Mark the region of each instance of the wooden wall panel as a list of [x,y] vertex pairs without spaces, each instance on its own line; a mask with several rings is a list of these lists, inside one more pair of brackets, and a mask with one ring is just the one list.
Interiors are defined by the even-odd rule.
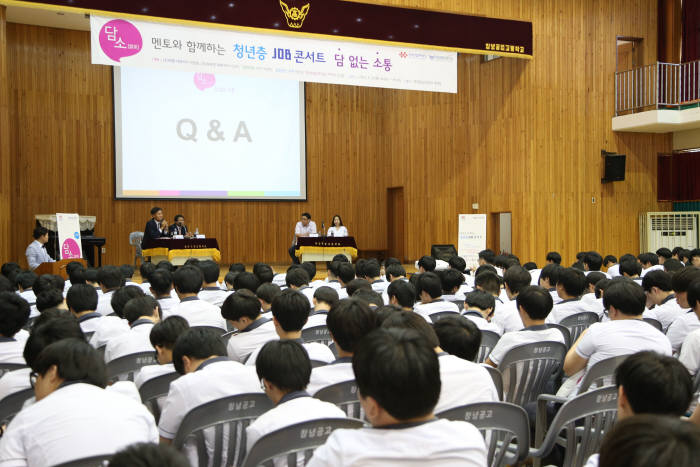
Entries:
[[9,138],[10,133],[9,106],[9,85],[8,81],[7,50],[6,7],[0,4],[0,251],[9,252],[11,248],[10,240],[11,236],[11,215],[11,191],[10,156],[11,152]]

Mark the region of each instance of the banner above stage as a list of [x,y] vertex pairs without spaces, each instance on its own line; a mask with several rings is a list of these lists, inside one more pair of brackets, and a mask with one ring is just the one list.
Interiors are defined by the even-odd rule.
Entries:
[[457,93],[457,54],[453,52],[436,51],[350,42],[324,40],[276,35],[246,33],[208,28],[201,28],[91,16],[91,47],[93,64],[169,69],[198,72],[202,86],[207,87],[207,77],[219,73],[322,83],[453,93]]

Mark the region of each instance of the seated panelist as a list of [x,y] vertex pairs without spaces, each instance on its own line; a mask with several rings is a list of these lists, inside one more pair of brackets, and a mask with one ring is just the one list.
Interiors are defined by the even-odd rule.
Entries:
[[144,235],[142,243],[142,249],[146,243],[146,239],[151,240],[169,236],[168,225],[164,219],[164,215],[162,209],[158,207],[153,207],[151,210],[152,219],[148,221],[144,230]]
[[170,235],[181,235],[188,238],[194,235],[190,232],[189,232],[185,223],[185,219],[183,215],[177,214],[174,219],[174,224],[170,226],[168,230]]
[[344,237],[348,236],[348,229],[343,225],[342,218],[337,214],[333,216],[332,222],[332,226],[327,230],[327,236],[340,237]]

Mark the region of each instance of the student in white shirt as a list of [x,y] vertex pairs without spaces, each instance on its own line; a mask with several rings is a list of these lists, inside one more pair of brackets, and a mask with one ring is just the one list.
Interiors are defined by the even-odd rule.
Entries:
[[28,321],[30,312],[30,307],[27,301],[15,293],[9,292],[0,292],[0,363],[11,363],[26,364],[23,357],[24,341],[17,341],[16,335]]
[[495,298],[490,294],[481,290],[475,290],[465,295],[464,308],[462,315],[475,323],[478,328],[483,331],[491,331],[496,333],[500,336],[504,332],[502,328],[492,321],[495,305]]
[[188,330],[189,326],[186,320],[179,316],[172,316],[155,324],[150,330],[149,339],[153,349],[155,349],[158,364],[154,365],[149,365],[142,367],[136,375],[133,383],[139,388],[147,381],[162,375],[175,372],[175,368],[173,362],[173,349],[178,337]]
[[345,412],[333,404],[313,398],[305,390],[309,382],[311,371],[311,363],[304,347],[293,340],[279,340],[269,342],[263,346],[256,358],[256,372],[266,394],[275,406],[260,416],[246,428],[248,453],[258,440],[267,434],[285,427],[306,421],[325,418],[346,418]]
[[535,286],[528,286],[521,291],[515,300],[521,320],[525,326],[521,331],[507,333],[502,336],[489,355],[485,363],[497,367],[509,350],[520,345],[545,341],[552,341],[564,343],[564,337],[559,330],[545,326],[545,319],[552,309],[553,305],[551,296],[544,288]]
[[122,264],[119,268],[122,275],[123,281],[123,286],[128,286],[130,285],[135,286],[139,286],[141,285],[133,281],[134,267],[129,264]]
[[413,311],[416,304],[416,291],[414,286],[410,282],[403,280],[395,280],[390,283],[386,291],[389,298],[389,304],[398,306],[405,311]]
[[414,312],[429,320],[431,314],[439,312],[450,312],[459,313],[459,307],[454,303],[445,301],[442,297],[442,285],[439,277],[434,272],[427,272],[420,274],[417,283],[417,298],[421,301],[414,306]]
[[376,259],[372,258],[365,262],[362,268],[363,278],[369,282],[373,291],[377,293],[382,294],[390,283],[383,279],[380,272],[381,268],[380,264]]
[[[683,343],[679,356],[679,360],[686,368],[692,376],[696,376],[700,369],[700,329],[697,329],[688,334]],[[689,306],[696,316],[700,317],[700,278],[691,283],[687,290],[687,299]]]
[[227,298],[222,307],[221,314],[239,332],[230,337],[227,347],[228,357],[243,364],[252,352],[267,342],[278,338],[272,318],[261,316],[260,302],[256,295],[246,289],[242,289]]
[[334,215],[331,223],[331,227],[329,227],[327,232],[327,236],[334,237],[344,237],[348,236],[348,229],[344,225],[340,216],[336,214]]
[[97,274],[98,283],[102,291],[102,295],[100,295],[98,305],[95,311],[104,316],[111,315],[114,311],[111,305],[112,294],[118,289],[123,286],[124,282],[121,270],[115,266],[107,265],[99,268]]
[[159,303],[163,317],[169,316],[172,309],[176,307],[179,303],[179,299],[172,296],[173,288],[173,284],[172,273],[165,269],[157,269],[149,275],[149,287],[150,293]]
[[642,317],[656,319],[662,326],[663,333],[667,331],[669,326],[679,317],[686,312],[677,304],[672,288],[672,282],[671,275],[664,271],[655,270],[650,272],[643,277],[642,282],[642,286],[647,298],[647,307],[654,307],[645,311]]
[[530,287],[530,277],[529,272],[519,265],[515,265],[508,268],[503,275],[504,287],[507,298],[501,305],[496,307],[492,321],[507,332],[519,331],[523,328],[523,324],[520,318],[517,306],[515,301],[521,290]]
[[30,307],[35,305],[36,301],[36,297],[32,289],[33,285],[37,278],[37,276],[34,272],[30,271],[21,271],[15,278],[15,285],[18,289],[18,295],[20,296],[29,303]]
[[419,273],[421,274],[427,272],[433,272],[435,269],[437,264],[435,258],[426,255],[422,257],[417,261],[416,265]]
[[469,292],[473,289],[474,281],[474,277],[467,272],[466,262],[463,257],[456,255],[449,259],[448,264],[451,269],[454,269],[461,273],[463,277],[463,282],[459,289],[458,294],[461,296]]
[[607,278],[611,278],[608,274],[601,271],[601,268],[603,264],[603,260],[602,256],[598,253],[594,251],[586,252],[581,261],[584,267],[584,274],[587,275],[593,272],[598,272],[602,274]]
[[432,465],[486,466],[486,450],[483,438],[474,426],[466,422],[436,419],[433,412],[440,396],[441,383],[439,357],[426,339],[414,330],[381,328],[374,331],[365,338],[353,357],[353,366],[360,395],[360,401],[371,427],[352,430],[342,429],[335,430],[323,445],[316,449],[307,467],[315,467],[335,465],[352,466],[375,465],[417,465],[427,462]]
[[317,234],[317,228],[315,222],[311,220],[311,215],[307,212],[302,213],[300,221],[296,222],[294,233],[294,240],[292,245],[289,250],[289,254],[294,264],[298,264],[299,261],[295,254],[295,247],[297,243],[297,238],[302,237],[307,237],[313,234]]
[[305,268],[298,265],[292,265],[287,271],[285,281],[288,288],[299,291],[301,293],[306,297],[309,302],[310,306],[313,306],[313,296],[314,290],[309,285],[310,280],[309,275]]
[[633,280],[641,285],[641,279],[642,267],[640,263],[634,259],[626,259],[625,261],[621,260],[619,271],[621,276],[626,277]]
[[339,300],[337,291],[331,287],[325,286],[321,286],[314,291],[313,300],[313,307],[310,313],[308,321],[304,326],[304,329],[317,326],[326,326],[326,319],[330,309]]
[[[406,278],[406,272],[402,265],[398,264],[391,264],[386,267],[385,274],[387,283],[386,287],[382,293],[382,297],[385,305],[390,304],[390,300],[388,292],[388,288],[394,281],[409,282]],[[413,305],[411,305],[412,310]]]
[[122,334],[129,332],[128,322],[123,317],[123,310],[127,302],[133,298],[144,297],[145,295],[140,287],[136,286],[124,286],[113,292],[110,304],[114,311],[112,315],[104,316],[98,321],[94,333],[88,342],[95,348],[99,348],[106,345],[109,341]]
[[355,270],[351,264],[347,262],[340,262],[338,265],[338,279],[340,284],[340,288],[338,289],[339,299],[348,298],[349,295],[347,289],[347,285],[355,279]]
[[150,275],[156,271],[156,266],[151,262],[142,262],[139,268],[141,278],[141,282],[139,285],[142,289],[146,295],[152,295],[150,288]]
[[562,301],[558,294],[556,288],[559,278],[560,273],[563,268],[558,264],[549,264],[541,270],[539,277],[538,285],[546,289],[552,297],[554,305]]
[[273,269],[269,264],[263,263],[255,263],[253,266],[253,273],[256,277],[261,285],[265,283],[272,283],[273,279],[275,275]]
[[[276,333],[280,339],[287,339],[300,341],[306,350],[311,360],[329,363],[336,359],[332,352],[327,346],[317,342],[309,343],[302,343],[301,340],[302,328],[307,321],[309,316],[310,308],[308,301],[300,292],[292,289],[286,289],[279,294],[273,301],[272,310],[273,321]],[[246,365],[250,366],[254,364],[261,347],[259,347],[247,358]]]
[[464,281],[464,274],[455,269],[450,268],[445,270],[439,271],[438,275],[441,281],[441,285],[443,293],[442,298],[447,301],[455,303],[464,301],[464,294],[459,291]]
[[236,275],[233,281],[233,291],[237,292],[241,290],[246,289],[254,293],[255,293],[260,284],[260,282],[256,276],[252,272],[242,271]]
[[694,248],[696,249],[691,250],[689,254],[689,264],[695,267],[700,268],[700,249],[698,248]]
[[700,328],[700,320],[696,314],[692,310],[688,300],[688,291],[691,284],[697,280],[700,280],[700,269],[692,266],[688,266],[674,273],[672,277],[672,287],[675,293],[677,304],[686,311],[672,323],[667,330],[666,334],[671,343],[674,353],[678,353],[687,336],[694,331]]
[[35,403],[19,412],[9,425],[0,442],[0,465],[54,465],[92,456],[112,454],[128,445],[139,442],[157,442],[157,432],[153,416],[143,405],[121,394],[105,390],[106,382],[105,366],[97,352],[82,339],[71,338],[61,340],[47,346],[32,365],[32,380],[36,398]]
[[271,311],[271,305],[274,298],[282,291],[278,285],[271,283],[262,283],[255,292],[260,302],[261,310],[262,314],[265,314]]
[[119,335],[107,342],[105,350],[104,357],[106,363],[126,355],[143,352],[148,352],[152,350],[149,336],[154,324],[160,321],[158,305],[157,301],[153,297],[144,296],[129,300],[124,307],[123,314],[129,325],[130,331]]
[[594,312],[598,315],[599,319],[604,316],[604,307],[602,301],[602,297],[597,297],[595,293],[597,283],[602,280],[608,280],[605,274],[599,271],[591,271],[585,276],[586,286],[582,295],[581,298],[582,305]]
[[617,258],[612,255],[607,255],[603,260],[603,267],[605,267],[607,273],[610,278],[613,278],[619,276],[619,264],[617,264]]
[[225,320],[222,316],[219,308],[209,303],[198,298],[197,294],[201,288],[203,279],[201,271],[196,266],[183,266],[177,270],[173,276],[173,280],[177,294],[180,300],[179,304],[171,309],[168,316],[176,315],[184,317],[188,322],[191,327],[196,326],[206,326],[219,328],[225,332],[226,328]]
[[568,352],[565,359],[563,369],[569,377],[585,369],[587,372],[595,363],[612,357],[630,354],[645,350],[651,350],[667,356],[672,354],[671,345],[666,336],[655,328],[642,320],[642,314],[645,307],[646,297],[641,287],[629,280],[623,278],[613,280],[612,284],[606,289],[603,299],[611,321],[593,324],[583,332]]
[[645,252],[637,256],[637,260],[638,260],[642,267],[642,272],[640,273],[640,277],[644,277],[647,273],[653,270],[663,270],[663,266],[659,265],[658,257],[655,253],[649,252]]
[[101,321],[105,317],[95,311],[98,304],[98,300],[97,293],[94,288],[86,284],[77,284],[72,286],[67,295],[66,301],[70,311],[77,319],[84,333],[90,332],[94,333],[99,326]]
[[330,262],[328,266],[327,272],[327,276],[325,285],[334,288],[337,292],[340,288],[340,282],[338,278],[338,269],[342,261],[335,260]]
[[583,272],[575,268],[563,268],[560,272],[556,289],[561,300],[558,304],[554,305],[552,311],[544,322],[558,324],[565,318],[583,312],[595,312],[596,309],[592,303],[582,301],[581,297],[586,289],[586,278]]
[[199,298],[220,308],[224,301],[230,293],[221,289],[218,284],[219,270],[218,264],[210,260],[200,261],[196,266],[201,270],[203,278],[203,284],[201,289],[198,294]]

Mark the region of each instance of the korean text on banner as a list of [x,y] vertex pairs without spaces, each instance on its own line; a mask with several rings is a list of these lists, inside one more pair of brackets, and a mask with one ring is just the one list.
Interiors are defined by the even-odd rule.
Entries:
[[478,253],[486,248],[486,214],[460,214],[459,217],[458,255],[464,258],[468,268],[478,267]]
[[81,242],[79,214],[75,213],[57,213],[56,215],[60,254],[60,259],[73,259],[82,257]]
[[91,16],[91,50],[93,64],[171,69],[215,74],[222,73],[312,82],[453,93],[457,93],[457,53],[405,47],[385,46],[356,42],[323,40],[283,35],[255,34],[209,28],[202,28]]

